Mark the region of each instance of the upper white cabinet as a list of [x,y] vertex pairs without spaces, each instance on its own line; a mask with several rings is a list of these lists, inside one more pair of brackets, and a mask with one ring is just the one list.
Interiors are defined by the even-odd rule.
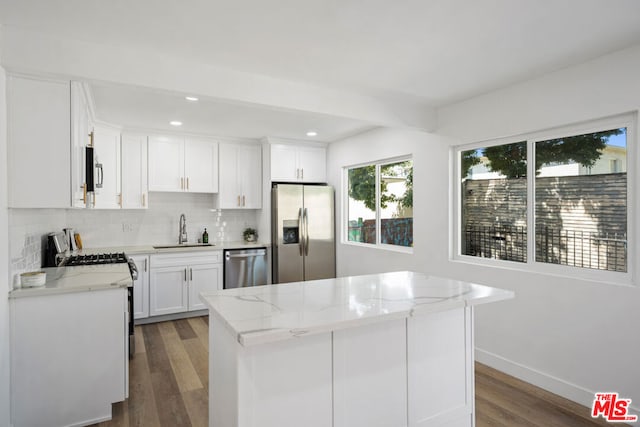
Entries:
[[70,82],[40,79],[18,76],[9,76],[7,80],[8,150],[8,206],[16,208],[68,208],[72,206],[71,183],[71,125],[71,105]]
[[73,81],[71,83],[71,171],[72,203],[73,207],[82,208],[87,207],[87,197],[85,177],[85,150],[90,141],[89,137],[92,128],[88,98],[86,86],[82,83]]
[[173,137],[166,137],[150,136],[149,141],[149,191],[180,192],[184,191],[202,193],[216,193],[218,189],[218,146],[216,142],[204,139]]
[[271,156],[271,181],[276,182],[326,182],[326,148],[322,147],[285,144],[270,144]]
[[94,129],[93,143],[94,147],[94,201],[93,207],[101,209],[119,209],[122,203],[121,194],[121,176],[120,133],[119,129],[109,127],[100,125],[96,125]]
[[220,176],[219,193],[216,206],[221,209],[262,209],[262,166],[261,146],[257,145],[231,144],[220,144]]
[[143,135],[127,134],[121,134],[121,178],[122,209],[147,209],[148,205],[148,189],[147,166],[147,137]]

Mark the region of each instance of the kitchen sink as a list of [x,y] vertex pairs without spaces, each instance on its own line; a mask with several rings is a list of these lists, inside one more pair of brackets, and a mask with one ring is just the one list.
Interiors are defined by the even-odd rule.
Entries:
[[190,244],[184,244],[162,245],[156,245],[152,247],[155,249],[170,249],[185,248],[206,247],[210,247],[215,245],[208,243],[192,243]]

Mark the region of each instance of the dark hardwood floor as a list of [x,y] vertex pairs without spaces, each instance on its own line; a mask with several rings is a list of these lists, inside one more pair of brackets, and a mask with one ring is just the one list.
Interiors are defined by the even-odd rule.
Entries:
[[[130,395],[127,401],[113,405],[113,419],[97,426],[147,427],[164,426],[171,427],[194,426],[207,426],[208,416],[208,317],[198,317],[167,322],[136,326],[136,355],[130,362]],[[498,426],[503,427],[585,427],[610,425],[601,419],[595,420],[591,418],[589,409],[481,364],[476,364],[476,427]]]

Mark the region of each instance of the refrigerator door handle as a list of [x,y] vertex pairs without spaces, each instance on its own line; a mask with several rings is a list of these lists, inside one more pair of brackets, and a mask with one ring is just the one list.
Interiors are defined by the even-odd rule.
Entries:
[[309,240],[308,219],[308,213],[307,208],[304,208],[304,225],[305,229],[304,234],[305,245],[304,243],[305,251],[305,256],[308,256],[309,252]]
[[303,256],[304,252],[304,239],[303,218],[303,209],[299,207],[298,218],[299,242],[299,248],[300,256]]

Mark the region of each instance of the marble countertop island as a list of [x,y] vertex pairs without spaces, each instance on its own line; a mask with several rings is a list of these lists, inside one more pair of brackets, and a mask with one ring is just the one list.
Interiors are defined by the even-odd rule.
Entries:
[[404,271],[370,275],[234,289],[203,293],[200,298],[207,304],[211,314],[222,321],[242,346],[249,346],[338,330],[384,321],[409,317],[423,313],[429,313],[493,302],[513,298],[514,292],[457,280]]
[[124,263],[112,264],[64,267],[55,267],[41,269],[47,274],[46,278],[46,282],[44,286],[36,287],[20,288],[12,290],[9,294],[9,298],[13,298],[32,297],[37,296],[100,290],[132,286],[133,283],[129,269],[128,264]]

